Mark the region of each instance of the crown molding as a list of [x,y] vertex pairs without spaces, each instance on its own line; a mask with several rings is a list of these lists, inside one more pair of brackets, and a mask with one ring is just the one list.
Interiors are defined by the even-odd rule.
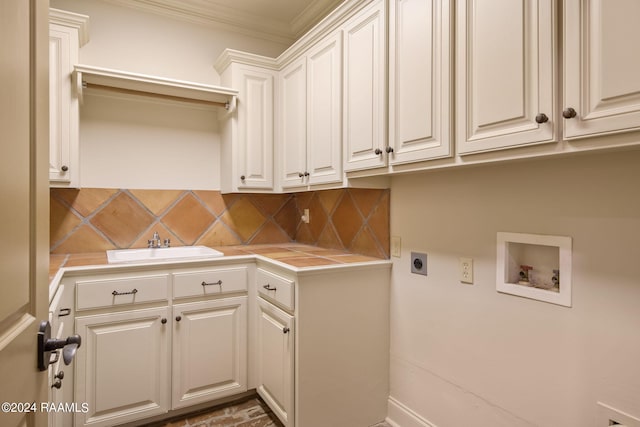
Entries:
[[295,39],[298,39],[306,33],[317,24],[316,16],[326,16],[336,9],[343,0],[334,0],[328,3],[313,2],[302,11],[299,15],[295,17],[291,23],[291,29]]
[[89,40],[89,16],[81,14],[66,11],[58,9],[50,8],[49,11],[49,23],[77,29],[78,31],[79,43],[80,47],[84,46]]
[[275,71],[279,71],[280,67],[276,58],[267,57],[233,49],[225,49],[217,59],[214,64],[214,67],[218,74],[222,74],[227,67],[232,63],[238,63],[248,65],[257,66]]

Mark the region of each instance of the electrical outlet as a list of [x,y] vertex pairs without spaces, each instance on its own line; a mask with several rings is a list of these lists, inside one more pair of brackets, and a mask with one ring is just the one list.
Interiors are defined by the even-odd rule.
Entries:
[[391,239],[391,255],[394,257],[401,257],[401,238],[398,236],[392,236]]
[[423,253],[411,252],[411,273],[425,275],[427,275],[427,254]]
[[460,282],[468,284],[473,284],[473,258],[459,258],[459,272],[460,276],[459,278]]
[[308,224],[310,221],[310,216],[309,209],[305,209],[303,210],[303,214],[301,218],[301,219],[303,222]]

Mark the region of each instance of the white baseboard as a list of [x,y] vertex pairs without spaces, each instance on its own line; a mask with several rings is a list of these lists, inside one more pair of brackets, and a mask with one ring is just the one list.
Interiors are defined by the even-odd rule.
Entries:
[[394,398],[390,396],[388,400],[388,415],[385,421],[393,427],[437,427],[435,424],[431,423]]

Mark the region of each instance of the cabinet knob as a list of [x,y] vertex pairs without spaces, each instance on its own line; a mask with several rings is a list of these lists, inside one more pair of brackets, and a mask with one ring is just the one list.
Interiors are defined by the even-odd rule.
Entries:
[[311,174],[310,173],[305,171],[304,174],[305,177],[307,177]]
[[298,176],[301,178],[305,176],[304,175],[302,172],[298,172]]
[[394,151],[393,147],[389,146],[386,147],[386,152],[389,153],[393,153]]
[[539,113],[535,118],[535,121],[539,124],[545,123],[549,121],[549,119],[547,115],[543,113]]
[[62,385],[62,381],[61,380],[57,380],[52,384],[51,388],[53,388],[60,389]]
[[563,110],[562,115],[565,119],[570,119],[576,117],[577,113],[575,109],[570,107]]
[[382,150],[378,148],[376,148],[374,152],[377,156],[378,155],[382,154]]
[[162,318],[161,321],[162,324],[166,324],[167,323],[167,319],[166,318]]
[[243,176],[240,176],[240,180],[243,182],[244,182],[246,178],[245,175],[241,175]]
[[176,316],[175,320],[179,322],[179,320],[180,322],[182,318],[180,317],[182,316]]
[[282,331],[283,331],[284,334],[288,333],[290,330],[291,329],[287,327],[283,327]]
[[61,168],[62,171],[65,172],[69,170],[68,166],[64,165]]

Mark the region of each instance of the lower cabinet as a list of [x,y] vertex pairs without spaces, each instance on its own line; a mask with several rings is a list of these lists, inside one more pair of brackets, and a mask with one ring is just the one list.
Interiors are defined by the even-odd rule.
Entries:
[[247,277],[249,268],[245,265],[216,265],[167,270],[161,266],[143,271],[120,269],[112,273],[96,274],[62,280],[75,290],[75,330],[82,338],[82,345],[77,351],[74,402],[87,402],[88,412],[75,414],[75,426],[115,426],[165,414],[170,411],[208,402],[247,391],[247,355],[248,317]]
[[170,341],[171,327],[168,323],[169,307],[155,308],[86,316],[76,318],[76,331],[83,339],[82,345],[77,354],[75,398],[77,402],[87,402],[88,413],[76,413],[75,426],[91,425],[96,426],[111,426],[152,416],[167,412],[170,406]]
[[389,300],[390,263],[383,263],[296,272],[258,261],[256,273],[257,306],[256,311],[254,351],[257,359],[257,391],[286,427],[340,427],[371,426],[385,419],[389,392]]
[[172,409],[181,408],[247,391],[247,324],[247,296],[173,305],[172,398]]
[[257,391],[286,427],[293,426],[294,414],[293,397],[294,387],[294,324],[293,317],[258,296],[257,300],[258,308],[258,320],[256,349],[258,362],[257,376],[258,380]]

